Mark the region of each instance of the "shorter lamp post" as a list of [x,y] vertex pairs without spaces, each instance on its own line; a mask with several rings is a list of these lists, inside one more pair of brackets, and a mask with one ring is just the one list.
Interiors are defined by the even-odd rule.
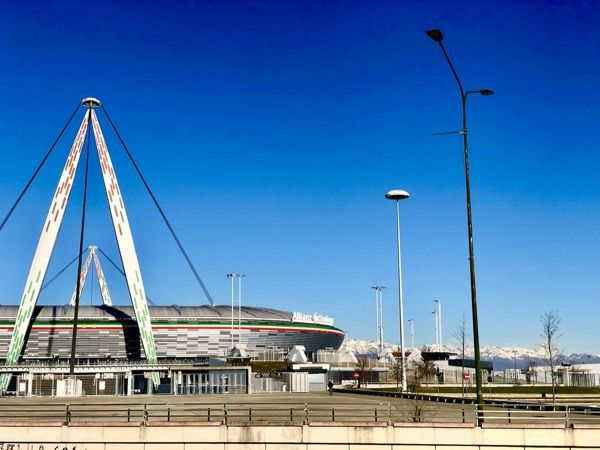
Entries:
[[402,281],[401,256],[400,223],[400,200],[409,199],[409,193],[403,190],[396,189],[388,192],[384,195],[387,199],[396,201],[397,223],[397,258],[398,280],[399,308],[400,334],[401,368],[402,366],[401,379],[401,386],[402,392],[406,392],[407,390],[406,369],[403,324],[403,304]]

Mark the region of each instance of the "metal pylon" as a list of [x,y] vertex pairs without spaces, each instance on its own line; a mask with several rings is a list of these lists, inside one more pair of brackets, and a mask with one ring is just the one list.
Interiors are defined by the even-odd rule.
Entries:
[[[137,256],[126,212],[114,169],[94,109],[100,105],[99,100],[92,98],[85,98],[82,103],[87,109],[61,175],[43,227],[25,286],[6,357],[6,366],[12,365],[18,360],[22,350],[27,329],[44,279],[66,208],[88,127],[88,121],[91,120],[114,229],[125,272],[129,292],[133,305],[146,357],[149,362],[156,363],[157,357],[145,292]],[[0,379],[0,392],[6,392],[12,373],[3,373]],[[159,373],[153,372],[150,376],[155,387],[160,385]]]
[[[96,252],[97,246],[90,246],[88,255],[81,273],[79,297],[81,298],[81,294],[86,280],[88,271],[92,260],[94,261],[94,265],[99,283],[103,304],[107,306],[112,306],[112,302],[110,296],[101,265]],[[71,306],[75,306],[77,293],[75,288],[69,304]]]

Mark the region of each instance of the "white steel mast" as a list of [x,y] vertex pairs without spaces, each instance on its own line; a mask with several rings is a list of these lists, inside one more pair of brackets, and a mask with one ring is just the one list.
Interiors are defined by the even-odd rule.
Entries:
[[[81,273],[80,282],[80,290],[79,295],[81,296],[91,261],[93,260],[99,283],[103,304],[107,306],[113,306],[105,279],[96,251],[97,247],[95,246],[90,246],[88,255]],[[70,306],[75,306],[76,294],[76,287],[69,303]]]
[[[135,313],[146,358],[151,363],[157,363],[157,357],[145,292],[133,239],[119,187],[103,135],[93,108],[100,106],[100,102],[94,98],[82,99],[82,105],[86,106],[87,110],[73,144],[56,189],[36,250],[25,286],[6,357],[6,367],[11,366],[18,360],[22,350],[27,329],[41,288],[60,228],[74,179],[88,127],[88,123],[91,119],[105,187],[109,203],[113,225]],[[96,256],[94,262],[98,272],[104,304],[110,301],[106,284]],[[6,391],[11,377],[10,373],[4,372],[0,380],[0,393]],[[151,378],[155,387],[159,386],[160,380],[157,372],[152,372]],[[86,272],[90,265],[86,261]]]

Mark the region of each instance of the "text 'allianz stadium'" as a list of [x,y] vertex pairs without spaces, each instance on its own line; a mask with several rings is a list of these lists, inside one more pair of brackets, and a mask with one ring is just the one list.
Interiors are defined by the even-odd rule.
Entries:
[[[230,306],[167,306],[156,306],[149,309],[158,358],[194,358],[200,356],[224,356],[231,350],[232,344],[251,353],[276,348],[286,351],[295,345],[303,345],[308,353],[327,348],[338,349],[344,340],[344,332],[333,326],[333,319],[315,314],[309,315],[264,308],[242,307],[239,316],[236,308],[233,324]],[[76,355],[78,359],[96,359],[115,358],[140,359],[145,357],[139,329],[132,307],[96,306],[81,306],[79,311]],[[74,308],[67,306],[36,306],[25,340],[22,355],[23,359],[68,358],[70,354]],[[0,359],[5,358],[17,315],[18,306],[0,306]]]

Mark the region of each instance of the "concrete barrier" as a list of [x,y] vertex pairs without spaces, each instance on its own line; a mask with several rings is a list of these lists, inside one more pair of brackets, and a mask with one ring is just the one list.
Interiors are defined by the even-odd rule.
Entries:
[[392,424],[366,422],[338,423],[324,422],[295,426],[227,426],[217,422],[181,423],[150,422],[145,425],[126,423],[93,422],[79,423],[74,422],[67,426],[62,423],[0,423],[0,450],[223,450],[322,450],[326,449],[349,450],[497,450],[520,449],[524,450],[575,449],[600,449],[600,425],[576,425],[572,427],[545,425],[489,425],[479,428],[469,424],[396,423]]

